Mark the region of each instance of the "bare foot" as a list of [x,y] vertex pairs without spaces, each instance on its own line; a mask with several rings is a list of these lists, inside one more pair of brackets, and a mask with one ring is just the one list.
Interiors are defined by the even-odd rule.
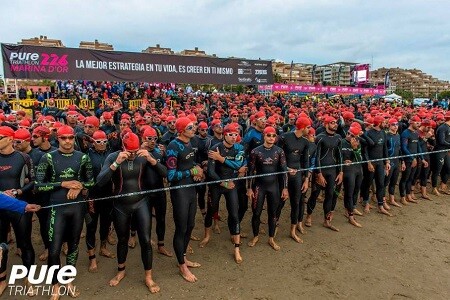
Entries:
[[199,247],[202,248],[203,248],[209,243],[210,237],[208,236],[206,237],[199,243]]
[[243,260],[241,256],[239,247],[235,247],[234,253],[234,257],[235,261],[237,264],[241,264],[243,261]]
[[248,234],[243,232],[240,232],[240,237],[243,238],[247,238],[248,236]]
[[194,254],[194,251],[191,245],[189,243],[187,247],[187,252],[190,254]]
[[186,265],[187,264],[184,264],[179,266],[180,275],[187,281],[193,283],[197,281],[197,279],[195,275],[190,271]]
[[312,226],[312,215],[308,215],[308,213],[305,219],[305,226],[310,227]]
[[114,232],[113,230],[109,230],[111,231],[109,232],[107,240],[110,245],[115,245],[117,244],[117,240],[114,236],[114,234],[113,236]]
[[303,222],[299,222],[297,225],[296,229],[302,234],[306,234],[307,233],[303,226]]
[[71,283],[70,282],[67,286],[68,295],[72,298],[76,298],[80,296],[80,291]]
[[385,202],[383,204],[383,208],[387,210],[391,210],[390,209],[389,205]]
[[422,194],[421,197],[424,199],[428,200],[432,200],[430,196],[426,194]]
[[89,260],[89,265],[88,272],[92,273],[96,273],[98,272],[98,268],[97,263],[95,258]]
[[399,207],[403,207],[394,200],[391,200],[390,203],[392,206]]
[[363,216],[363,213],[359,211],[359,210],[355,208],[354,210],[353,208],[353,213],[354,215]]
[[269,241],[268,242],[271,247],[276,251],[280,250],[281,247],[277,244],[276,243],[273,238],[269,238]]
[[48,249],[45,249],[39,256],[39,260],[42,261],[46,261],[48,258]]
[[197,262],[193,262],[188,260],[185,257],[185,265],[190,268],[197,268],[201,267],[201,264]]
[[151,279],[147,279],[146,277],[145,282],[145,283],[149,290],[152,294],[158,293],[160,291],[160,287]]
[[406,197],[406,199],[409,203],[410,202],[418,204],[418,202],[415,197],[413,197],[410,195]]
[[383,206],[379,206],[378,211],[379,213],[392,217],[392,214],[387,211]]
[[158,248],[158,253],[159,253],[168,257],[173,257],[173,253],[166,249],[165,246],[161,245],[159,245]]
[[52,286],[52,290],[50,300],[58,300],[60,299],[59,290],[59,286],[60,288],[59,284],[56,284]]
[[325,220],[323,224],[324,227],[327,228],[328,228],[334,231],[339,232],[339,229],[332,225],[330,221]]
[[134,248],[136,247],[136,237],[134,236],[130,236],[128,243],[128,246],[133,249]]
[[103,248],[100,248],[99,255],[109,258],[115,258],[116,256],[115,254],[109,251],[105,246],[105,248],[101,247]]
[[400,201],[401,203],[402,204],[406,206],[408,205],[408,202],[405,197],[402,197]]
[[125,275],[125,270],[123,271],[118,271],[118,272],[114,278],[110,280],[109,285],[112,287],[114,287],[118,285],[125,276],[126,274]]
[[296,234],[295,228],[293,232],[292,230],[290,235],[292,239],[298,243],[303,243],[303,241],[300,237],[299,238]]
[[364,209],[364,213],[368,214],[369,212],[370,214],[370,204],[366,203],[368,204],[365,204]]
[[198,237],[191,234],[190,240],[196,241],[200,241],[200,237],[199,239]]
[[221,231],[218,220],[214,220],[214,233],[219,234],[221,233]]
[[259,241],[259,237],[257,236],[255,236],[252,240],[248,242],[248,246],[250,247],[254,247],[257,243]]
[[354,217],[352,216],[350,217],[349,218],[349,223],[354,226],[360,228],[362,227],[362,225],[356,221]]
[[441,194],[438,190],[437,188],[433,188],[432,193],[432,194],[437,196],[441,196]]

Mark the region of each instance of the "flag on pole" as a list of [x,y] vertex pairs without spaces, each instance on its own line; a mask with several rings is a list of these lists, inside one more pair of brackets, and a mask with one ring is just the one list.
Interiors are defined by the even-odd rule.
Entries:
[[385,88],[388,88],[390,84],[390,70],[389,70],[385,73],[384,84]]

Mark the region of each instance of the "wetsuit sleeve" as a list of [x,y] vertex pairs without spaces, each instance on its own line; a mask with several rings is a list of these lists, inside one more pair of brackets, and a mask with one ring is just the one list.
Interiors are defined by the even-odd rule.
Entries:
[[280,171],[284,172],[286,173],[280,174],[283,176],[280,176],[282,181],[281,184],[281,185],[283,188],[287,188],[288,183],[288,179],[287,166],[286,157],[284,152],[280,147],[279,152],[279,163]]
[[209,178],[211,178],[213,180],[219,180],[221,179],[217,173],[216,174],[215,168],[215,164],[216,164],[215,160],[212,159],[208,159],[207,171],[208,173]]
[[175,143],[170,143],[167,149],[167,158],[166,162],[167,168],[167,178],[169,182],[176,182],[189,177],[191,176],[190,170],[180,171],[177,170],[178,164],[178,153],[179,153]]
[[[249,162],[248,167],[248,176],[250,176],[254,175],[256,162],[256,154],[253,149],[250,154]],[[247,187],[249,190],[252,186],[252,179],[247,179]]]
[[[383,132],[384,137],[383,154],[383,158],[388,159],[389,159],[388,144],[387,136],[385,132]],[[386,160],[383,162],[385,163],[388,161]]]
[[411,155],[411,151],[410,153],[408,146],[409,134],[409,130],[406,130],[402,132],[401,137],[401,149],[404,155]]
[[61,181],[50,181],[51,177],[52,170],[54,167],[52,157],[49,153],[45,153],[42,157],[36,169],[36,176],[35,187],[38,192],[44,192],[53,191],[57,189],[61,188]]
[[437,129],[436,136],[436,140],[437,144],[441,145],[442,146],[446,146],[444,147],[450,148],[450,142],[446,141],[446,137],[447,133],[445,129],[444,131],[444,126],[441,126],[441,127]]
[[93,187],[95,183],[94,179],[92,161],[91,163],[90,157],[86,154],[85,153],[82,157],[79,177],[79,181],[82,183],[83,187],[89,189]]
[[[110,168],[111,164],[113,164],[117,158],[118,154],[117,153],[113,153],[109,155],[108,155],[102,168],[96,179],[97,181],[97,185],[100,187],[104,186],[109,182],[111,181],[112,176],[115,171],[114,171]],[[119,167],[115,170],[117,171],[120,167]]]
[[150,168],[151,168],[155,169],[158,174],[162,177],[167,177],[167,167],[163,164],[160,162],[158,160],[156,165],[154,165],[148,164]]
[[310,168],[309,150],[309,142],[306,141],[306,138],[305,140],[306,144],[304,148],[303,147],[303,151],[301,154],[302,159],[301,164],[301,168],[306,169],[301,173],[306,176],[308,172],[309,166]]
[[25,213],[25,208],[27,204],[25,201],[22,201],[9,196],[2,193],[0,193],[0,209],[4,209],[4,210],[16,212],[21,214]]
[[32,160],[27,154],[25,157],[24,155],[25,163],[25,164],[22,171],[22,176],[21,181],[26,179],[28,183],[24,184],[21,188],[22,192],[27,192],[32,190],[34,186],[35,181],[35,177],[34,166]]
[[[232,159],[225,158],[225,162],[224,160],[225,165],[235,170],[239,170],[243,165],[244,167],[244,154],[245,156],[244,150],[242,146],[238,144],[235,145],[238,146],[238,151],[234,158]],[[208,159],[208,163],[209,165],[209,161]]]
[[342,140],[340,139],[338,144],[337,151],[337,162],[339,166],[338,168],[339,172],[343,172],[343,164],[342,147]]
[[423,153],[424,153],[424,149],[423,151],[420,141],[418,144],[418,153],[421,160],[425,159],[424,158]]
[[320,167],[321,167],[320,159],[321,155],[322,142],[322,138],[321,138],[317,140],[317,145],[315,153],[315,166],[317,173],[321,173],[321,171],[322,171]]

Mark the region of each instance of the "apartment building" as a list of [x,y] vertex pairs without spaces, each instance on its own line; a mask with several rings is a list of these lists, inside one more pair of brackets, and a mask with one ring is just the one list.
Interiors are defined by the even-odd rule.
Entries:
[[94,42],[85,41],[81,41],[79,45],[79,48],[85,49],[100,50],[113,51],[114,49],[113,45],[105,43],[101,43],[96,38]]

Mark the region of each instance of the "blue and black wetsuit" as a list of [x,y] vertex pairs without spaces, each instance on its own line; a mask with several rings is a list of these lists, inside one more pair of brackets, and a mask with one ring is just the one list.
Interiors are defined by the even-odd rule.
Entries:
[[[210,159],[208,161],[208,176],[212,181],[216,181],[220,180],[225,181],[233,181],[237,176],[237,171],[246,163],[244,159],[244,150],[242,144],[235,144],[229,148],[222,142],[211,147],[217,149],[222,157],[226,157],[224,163]],[[228,189],[217,183],[209,185],[210,195],[207,212],[205,218],[205,227],[208,228],[212,226],[213,215],[218,212],[220,198],[223,194],[226,201],[226,205],[228,213],[228,227],[231,235],[236,235],[240,234],[239,206],[238,197],[236,188],[232,189]]]
[[[196,203],[196,196],[195,187],[190,186],[185,188],[171,190],[170,192],[173,209],[173,216],[175,224],[175,231],[173,241],[173,246],[179,265],[186,263],[184,258],[191,235],[193,229],[195,225]],[[190,142],[186,143],[177,138],[168,144],[167,151],[167,156],[166,163],[168,172],[167,175],[168,180],[172,186],[188,185],[194,183],[190,170],[196,165],[195,160],[195,153]]]
[[[344,205],[344,206],[349,216],[353,216],[353,211],[356,207],[358,198],[360,191],[363,178],[362,164],[353,164],[349,165],[344,165],[343,168]],[[361,146],[359,143],[357,148],[353,148],[351,144],[347,139],[342,139],[342,160],[345,164],[347,160],[353,163],[362,162],[362,153]]]
[[408,128],[402,132],[401,137],[401,148],[403,155],[410,155],[404,158],[406,168],[402,175],[400,180],[399,185],[400,196],[403,197],[408,194],[411,194],[412,190],[412,186],[415,175],[417,169],[417,165],[412,169],[412,163],[414,159],[418,160],[422,158],[421,153],[419,142],[419,137],[417,133]]
[[[92,169],[92,165],[88,155],[78,151],[74,151],[71,153],[63,153],[59,149],[43,155],[36,170],[36,187],[38,192],[50,192],[49,204],[54,205],[82,201],[83,197],[81,192],[75,200],[67,200],[68,189],[61,187],[62,182],[74,180],[79,181],[85,189],[91,188],[94,184],[94,179]],[[60,255],[63,242],[67,242],[68,246],[68,253],[66,259],[66,264],[75,266],[78,258],[78,246],[86,212],[86,202],[54,207],[50,209],[48,222],[49,242],[49,253],[48,262],[49,266],[60,265]],[[57,279],[55,273],[52,283],[56,285]]]
[[401,148],[401,141],[399,133],[393,134],[389,132],[386,134],[388,153],[389,159],[391,167],[389,173],[385,178],[385,183],[384,181],[385,188],[388,188],[389,195],[394,195],[395,191],[395,187],[396,187],[401,170],[401,165],[403,161],[403,158],[392,158],[402,155]]

